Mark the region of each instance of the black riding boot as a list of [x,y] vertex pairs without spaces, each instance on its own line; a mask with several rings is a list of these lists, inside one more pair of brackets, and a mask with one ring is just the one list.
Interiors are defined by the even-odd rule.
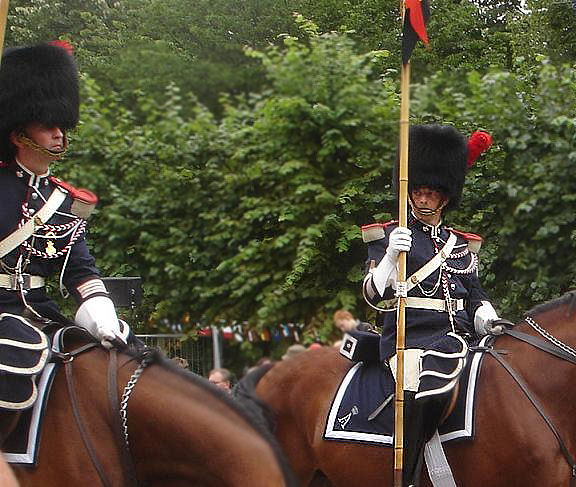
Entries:
[[423,448],[426,440],[425,435],[424,410],[420,402],[415,400],[415,393],[407,390],[404,394],[404,432],[403,465],[403,471],[402,475],[404,487],[412,486],[417,487],[419,483],[423,460]]
[[439,425],[442,416],[450,396],[440,395],[429,396],[416,400],[414,392],[406,391],[404,397],[405,402],[404,409],[404,436],[403,467],[403,485],[418,487],[423,464],[424,446],[434,434]]

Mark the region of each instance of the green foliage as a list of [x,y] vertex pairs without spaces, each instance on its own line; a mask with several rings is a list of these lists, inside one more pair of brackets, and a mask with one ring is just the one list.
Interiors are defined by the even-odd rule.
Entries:
[[496,71],[483,76],[473,72],[468,75],[466,90],[450,90],[451,77],[443,74],[428,80],[425,86],[415,88],[417,100],[413,109],[426,116],[454,122],[469,132],[478,127],[484,128],[493,134],[496,143],[488,155],[479,161],[468,177],[463,207],[455,221],[466,229],[479,232],[486,237],[487,243],[482,254],[484,283],[505,315],[514,316],[538,303],[552,298],[574,287],[574,267],[569,257],[575,250],[573,230],[574,216],[571,204],[576,192],[576,180],[572,175],[576,156],[576,121],[571,116],[576,108],[575,70],[569,66],[554,66],[545,60],[527,74],[516,75],[502,71]]
[[[90,240],[104,275],[141,275],[144,283],[145,305],[139,312],[142,331],[167,321],[237,320],[253,326],[292,322],[306,322],[308,336],[330,337],[332,311],[343,306],[364,319],[369,314],[359,293],[366,251],[360,237],[360,225],[395,217],[395,205],[390,183],[397,142],[398,110],[399,23],[397,3],[389,0],[266,2],[197,1],[193,9],[183,0],[70,1],[58,2],[12,0],[7,45],[64,37],[73,40],[83,73],[82,123],[72,141],[72,154],[55,171],[76,185],[90,187],[101,196],[100,208],[92,218]],[[418,47],[414,53],[411,122],[451,122],[467,134],[480,127],[492,132],[496,145],[470,170],[461,211],[449,216],[450,224],[486,237],[481,254],[481,277],[501,314],[511,317],[574,286],[574,188],[576,83],[573,65],[561,65],[574,59],[573,11],[566,5],[529,2],[522,12],[517,2],[490,0],[457,3],[437,0],[429,26],[432,50]]]

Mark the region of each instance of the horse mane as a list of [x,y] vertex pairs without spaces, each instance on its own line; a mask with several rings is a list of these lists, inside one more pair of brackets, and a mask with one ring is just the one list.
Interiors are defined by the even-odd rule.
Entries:
[[572,290],[567,292],[563,295],[561,297],[555,298],[544,303],[536,305],[528,311],[524,313],[525,318],[527,316],[536,315],[565,305],[569,305],[568,312],[568,316],[571,316],[576,308],[576,290]]
[[[217,400],[223,403],[242,418],[267,442],[274,452],[284,474],[288,486],[298,486],[297,482],[286,458],[273,433],[271,412],[264,403],[254,397],[251,402],[243,394],[238,392],[231,394],[225,392],[213,385],[206,379],[195,373],[179,366],[167,357],[161,350],[151,347],[143,347],[137,348],[127,347],[121,351],[139,363],[145,359],[149,365],[157,365],[176,374],[200,388]],[[268,371],[268,367],[259,377],[258,380]],[[265,368],[267,364],[260,368]]]
[[241,404],[245,408],[258,424],[264,427],[267,432],[273,432],[275,428],[275,416],[271,408],[256,396],[254,392],[257,385],[261,379],[274,365],[273,363],[268,363],[258,367],[241,378],[232,390],[232,397]]

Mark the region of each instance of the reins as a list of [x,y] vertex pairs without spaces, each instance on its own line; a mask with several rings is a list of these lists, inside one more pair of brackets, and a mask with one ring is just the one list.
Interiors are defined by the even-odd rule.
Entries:
[[[503,367],[519,386],[538,413],[542,417],[546,424],[557,440],[561,452],[571,469],[570,487],[576,487],[576,461],[569,451],[558,430],[546,412],[541,404],[518,372],[505,360],[500,352],[491,346],[484,347],[471,347],[471,350],[488,353]],[[534,319],[528,316],[524,319],[528,324],[549,341],[547,341],[510,328],[505,328],[504,334],[511,336],[530,345],[554,356],[570,363],[576,365],[576,354],[572,348],[566,345],[543,329]]]
[[[118,369],[117,350],[112,348],[109,352],[108,375],[108,400],[113,423],[114,439],[120,454],[123,477],[123,485],[127,487],[136,487],[138,483],[135,467],[129,450],[127,424],[127,406],[130,395],[144,369],[149,363],[149,359],[144,357],[131,377],[124,390],[121,403],[118,397],[118,386],[117,375]],[[59,352],[52,349],[52,353],[64,366],[68,393],[70,398],[73,414],[83,443],[97,472],[103,487],[113,487],[107,476],[86,429],[84,421],[80,412],[73,371],[72,363],[78,355],[99,346],[96,342],[90,342],[70,352]]]

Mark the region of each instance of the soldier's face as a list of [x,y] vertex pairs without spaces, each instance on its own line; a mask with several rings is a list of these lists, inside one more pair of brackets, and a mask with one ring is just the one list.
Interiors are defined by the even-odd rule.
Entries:
[[[66,143],[65,133],[58,127],[51,127],[38,123],[31,123],[25,127],[24,131],[13,131],[10,136],[10,140],[14,145],[16,149],[16,157],[22,165],[34,173],[40,175],[45,174],[52,162],[59,158],[58,153],[63,153],[65,149]],[[46,152],[45,149],[53,153]]]
[[51,127],[38,123],[30,123],[25,130],[25,135],[37,144],[49,150],[58,152],[64,149],[64,133],[58,126]]
[[448,203],[448,198],[440,191],[426,187],[419,187],[414,189],[410,193],[410,198],[415,212],[419,218],[428,223],[435,224],[440,220],[442,208]]

